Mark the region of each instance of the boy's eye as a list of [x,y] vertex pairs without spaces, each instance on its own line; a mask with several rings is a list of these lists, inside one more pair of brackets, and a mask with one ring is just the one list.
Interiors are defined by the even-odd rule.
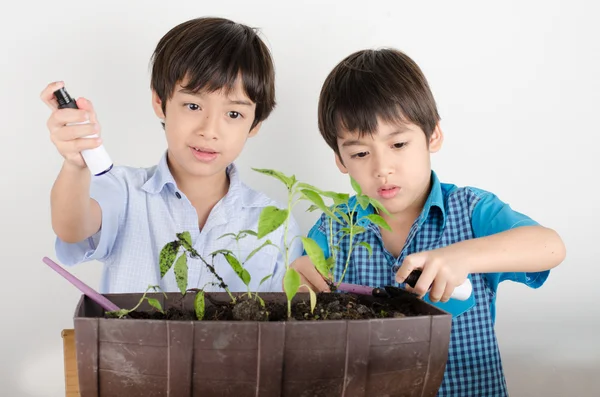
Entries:
[[235,111],[230,111],[229,113],[228,111],[228,116],[233,119],[237,119],[237,118],[241,117],[241,114]]
[[369,153],[367,152],[361,152],[351,155],[351,158],[363,158]]
[[398,143],[394,144],[394,148],[398,149],[404,147],[406,144],[406,142],[401,142],[403,143]]
[[189,103],[185,104],[188,108],[189,109],[193,111],[196,111],[200,109],[200,107],[196,104],[192,103]]

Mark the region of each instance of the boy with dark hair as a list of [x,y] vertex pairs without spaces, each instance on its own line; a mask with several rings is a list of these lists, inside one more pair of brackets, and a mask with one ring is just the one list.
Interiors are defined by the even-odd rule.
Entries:
[[[440,150],[443,140],[439,114],[427,81],[416,63],[403,53],[393,49],[359,51],[342,60],[328,76],[322,88],[318,108],[319,129],[324,139],[334,152],[338,168],[356,180],[364,194],[381,202],[389,214],[380,213],[393,230],[389,232],[368,221],[362,224],[366,231],[353,237],[354,250],[344,281],[376,287],[401,284],[414,269],[423,269],[414,291],[424,299],[453,315],[448,361],[439,396],[507,396],[507,391],[494,329],[496,292],[500,281],[511,280],[535,288],[540,287],[548,277],[550,269],[561,263],[565,256],[565,246],[555,231],[541,226],[527,216],[515,211],[493,194],[473,187],[460,187],[440,182],[431,168],[430,154]],[[302,281],[316,291],[328,291],[328,286],[306,256],[296,260],[293,266],[301,275]],[[329,224],[324,214],[310,231],[309,236],[317,241],[328,257]],[[336,282],[343,272],[348,250],[348,239],[341,241],[333,276]],[[452,292],[468,278],[474,287],[471,297],[464,301],[450,299]],[[359,205],[357,218],[376,211],[371,205],[364,211]],[[362,241],[372,245],[372,255],[363,247],[358,246]],[[337,235],[341,226],[333,221],[333,236]],[[349,205],[354,208],[355,197]]]
[[[57,236],[56,249],[59,260],[68,266],[95,259],[105,263],[101,291],[108,293],[145,291],[149,285],[159,285],[164,291],[178,291],[173,266],[161,281],[158,256],[162,247],[176,238],[176,233],[190,231],[193,247],[205,258],[218,249],[231,249],[242,262],[261,242],[250,236],[237,241],[228,237],[219,239],[224,234],[256,229],[260,213],[265,206],[279,205],[265,195],[243,184],[234,163],[248,139],[256,134],[275,106],[274,66],[269,51],[253,28],[221,18],[198,18],[183,23],[170,30],[159,42],[152,57],[153,63],[151,81],[153,109],[164,128],[168,147],[157,165],[147,169],[117,166],[104,175],[91,177],[80,152],[100,145],[100,139],[82,138],[101,131],[92,104],[84,98],[77,99],[78,109],[58,109],[52,92],[64,86],[62,82],[50,84],[41,94],[42,99],[53,111],[47,123],[52,140],[65,161],[53,187],[51,197],[52,225]],[[273,274],[271,280],[263,284],[262,290],[279,290],[285,269],[284,259],[275,246],[267,246],[244,264],[252,277],[250,287],[254,292],[263,276]],[[199,259],[189,259],[188,287],[211,290],[212,276]],[[245,291],[246,287],[220,254],[213,265],[232,291]],[[267,237],[276,245],[283,245],[283,231],[275,231]],[[293,259],[303,252],[299,239],[289,253]],[[300,232],[293,218],[290,224],[290,240]],[[67,125],[89,119],[89,125]]]

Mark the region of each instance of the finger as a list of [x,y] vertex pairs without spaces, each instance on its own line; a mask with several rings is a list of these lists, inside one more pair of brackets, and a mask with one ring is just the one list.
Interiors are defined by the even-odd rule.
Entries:
[[100,138],[79,138],[79,139],[57,143],[57,148],[60,153],[64,155],[71,153],[79,153],[84,150],[94,149],[99,146],[102,142]]
[[98,122],[92,102],[84,98],[78,98],[76,102],[78,107],[81,109],[86,110],[90,117],[90,122],[94,123],[98,123]]
[[423,264],[422,256],[418,254],[407,255],[396,274],[396,282],[403,283],[413,270],[422,268]]
[[54,111],[53,114],[49,117],[48,122],[49,127],[52,126],[63,126],[67,124],[76,123],[82,123],[91,121],[91,116],[87,110],[66,108]]
[[437,270],[436,266],[429,264],[423,267],[422,272],[414,288],[415,292],[421,297],[425,295],[430,288],[434,281],[437,275]]
[[455,288],[452,284],[448,283],[447,282],[445,290],[440,300],[442,302],[448,302],[451,297],[451,296],[453,293]]
[[297,259],[292,265],[292,266],[301,276],[308,283],[313,286],[315,292],[319,292],[330,291],[329,287],[308,256],[304,256]]
[[53,137],[56,141],[68,141],[76,139],[81,138],[95,134],[99,134],[99,126],[96,124],[84,124],[86,125],[81,125],[65,126],[60,128],[56,128],[52,133]]
[[430,301],[435,303],[436,302],[440,301],[440,300],[446,289],[447,283],[447,282],[441,279],[436,279],[433,283],[433,284],[430,291],[429,292],[429,297]]
[[59,81],[48,84],[40,94],[40,98],[51,110],[58,109],[58,103],[54,95],[54,91],[64,87],[64,82]]
[[329,292],[330,288],[319,272],[313,267],[312,269],[308,269],[304,274],[305,278],[310,285],[314,286],[313,291],[316,292]]

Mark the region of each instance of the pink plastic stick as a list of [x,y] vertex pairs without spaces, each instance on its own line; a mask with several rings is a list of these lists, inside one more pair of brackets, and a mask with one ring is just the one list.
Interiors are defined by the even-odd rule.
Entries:
[[45,263],[53,269],[81,291],[82,292],[91,299],[97,303],[103,308],[108,311],[118,311],[121,309],[104,296],[99,293],[70,273],[62,267],[47,257],[43,257],[43,262]]
[[373,288],[371,287],[353,284],[344,283],[340,283],[338,287],[336,288],[339,290],[362,295],[372,295]]

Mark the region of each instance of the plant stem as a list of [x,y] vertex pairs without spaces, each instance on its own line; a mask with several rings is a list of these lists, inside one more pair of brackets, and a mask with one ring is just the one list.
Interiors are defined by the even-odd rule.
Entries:
[[339,281],[338,280],[337,288],[341,284],[344,278],[347,271],[351,256],[353,250],[352,243],[354,235],[354,214],[356,210],[356,208],[358,204],[358,199],[352,211],[349,215],[350,224],[349,229],[350,227],[349,244],[349,248],[344,270]]
[[[218,274],[213,266],[206,261],[203,257],[199,255],[195,249],[191,249],[193,250],[189,252],[191,256],[196,258],[200,258],[201,260],[209,270],[217,279],[219,282],[219,287],[223,288],[228,294],[232,300],[233,303],[237,302],[236,301],[235,297],[232,295],[224,281]],[[213,255],[213,259],[214,261],[214,257]]]

